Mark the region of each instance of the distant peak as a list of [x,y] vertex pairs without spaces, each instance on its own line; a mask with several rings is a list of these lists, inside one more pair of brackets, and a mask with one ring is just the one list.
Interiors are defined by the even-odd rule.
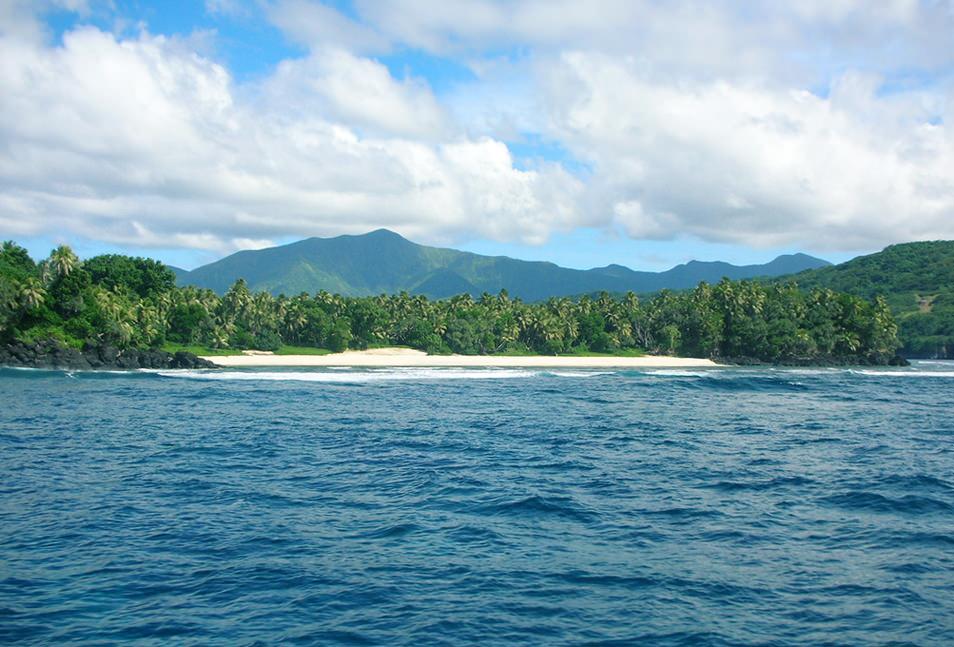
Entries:
[[300,240],[293,243],[289,243],[288,246],[307,245],[305,246],[323,245],[333,241],[379,241],[410,242],[399,234],[384,227],[364,233],[356,234],[342,234],[335,236],[324,237],[316,236]]
[[729,264],[722,261],[702,261],[693,259],[684,264],[685,267],[694,267],[707,266]]
[[318,237],[313,237],[306,240],[314,240],[325,241],[347,239],[372,239],[387,240],[385,239],[406,241],[407,239],[394,231],[384,228],[380,228],[368,232],[356,234],[343,234],[326,238]]
[[829,261],[800,252],[794,252],[796,253],[783,254],[775,258],[770,264],[775,263],[782,263],[790,261],[795,261],[801,263],[806,263],[813,267],[831,266]]
[[358,236],[361,237],[389,238],[406,240],[403,236],[391,230],[384,228],[380,228]]

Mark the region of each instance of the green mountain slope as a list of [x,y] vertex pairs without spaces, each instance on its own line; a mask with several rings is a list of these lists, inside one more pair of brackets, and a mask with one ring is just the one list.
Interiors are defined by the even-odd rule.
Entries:
[[223,293],[239,278],[244,278],[252,289],[287,295],[323,290],[348,296],[360,296],[406,292],[440,299],[467,292],[476,296],[484,292],[496,293],[505,288],[512,296],[528,301],[593,292],[653,292],[664,288],[677,289],[693,287],[701,281],[717,282],[724,277],[735,279],[784,274],[827,265],[825,261],[802,254],[783,256],[765,265],[736,266],[719,262],[691,262],[664,272],[639,272],[617,265],[587,270],[567,269],[554,264],[480,255],[456,250],[418,245],[388,230],[378,230],[364,235],[329,238],[312,238],[279,247],[237,253],[187,273],[177,274],[180,285],[195,285]]
[[793,280],[805,288],[828,288],[869,298],[881,295],[888,301],[901,327],[900,336],[904,346],[901,352],[910,357],[954,357],[954,241],[934,241],[892,245],[877,253],[860,257],[839,265],[805,271],[791,276],[774,279],[781,282]]

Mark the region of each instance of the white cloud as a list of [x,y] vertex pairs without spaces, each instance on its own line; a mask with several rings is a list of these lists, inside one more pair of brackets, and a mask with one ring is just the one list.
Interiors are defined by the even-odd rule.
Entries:
[[[554,53],[576,50],[588,50],[633,57],[658,73],[693,78],[716,74],[723,77],[789,78],[813,82],[844,63],[880,66],[885,69],[902,70],[914,65],[940,66],[954,62],[950,38],[954,25],[954,13],[949,0],[801,0],[794,2],[716,0],[705,4],[692,0],[596,0],[586,3],[570,0],[356,0],[357,9],[366,24],[387,40],[450,55],[513,48],[521,52]],[[295,0],[297,5],[320,6],[318,0]]]
[[[902,239],[954,237],[954,89],[953,9],[949,0],[805,0],[797,3],[616,0],[582,3],[571,0],[356,0],[354,17],[312,0],[261,1],[270,20],[310,53],[282,62],[266,77],[243,86],[206,54],[211,31],[192,38],[118,37],[90,27],[70,32],[54,47],[36,12],[62,6],[90,12],[86,2],[47,0],[42,5],[0,1],[0,235],[19,236],[69,232],[117,244],[197,247],[221,252],[284,238],[390,228],[420,239],[447,242],[473,237],[537,243],[553,232],[596,226],[640,239],[692,235],[710,241],[844,250],[869,249]],[[370,55],[399,53],[413,47],[468,64],[478,78],[435,93],[424,78],[396,78]],[[558,162],[517,163],[506,144],[528,140],[550,142],[588,170],[574,177]],[[229,0],[206,0],[210,15],[249,5]]]
[[342,47],[355,51],[376,53],[387,50],[390,45],[388,40],[378,32],[345,16],[338,11],[321,3],[308,0],[280,0],[269,7],[269,19],[294,40],[307,46],[317,48]]
[[447,117],[424,81],[410,79],[400,82],[395,80],[383,64],[336,49],[321,49],[307,58],[282,62],[266,87],[268,98],[275,108],[298,117],[317,113],[328,119],[358,127],[372,133],[428,139],[448,137],[451,130]]
[[2,233],[17,235],[69,232],[110,243],[143,246],[189,246],[222,251],[282,237],[364,231],[383,225],[427,240],[469,233],[536,241],[553,226],[572,222],[577,184],[558,167],[516,170],[504,144],[488,139],[470,139],[454,130],[424,83],[392,79],[382,65],[337,50],[317,52],[305,60],[285,62],[262,86],[237,89],[226,69],[186,49],[182,42],[146,34],[125,41],[91,27],[66,34],[61,48],[0,39],[0,193],[6,209],[0,223]]
[[602,55],[574,53],[549,66],[546,87],[553,136],[567,143],[573,152],[594,164],[594,178],[587,188],[589,209],[605,214],[633,236],[655,238],[691,234],[707,240],[760,245],[810,244],[817,249],[855,249],[899,240],[954,237],[954,142],[946,126],[929,124],[930,111],[918,95],[878,96],[879,82],[875,78],[849,74],[836,81],[828,98],[782,87],[717,81],[693,84],[661,84],[639,68]]

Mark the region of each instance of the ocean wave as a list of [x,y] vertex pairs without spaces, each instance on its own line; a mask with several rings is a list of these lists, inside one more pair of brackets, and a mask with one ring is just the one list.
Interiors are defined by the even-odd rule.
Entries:
[[645,371],[645,374],[654,376],[665,377],[683,377],[700,378],[711,377],[710,372],[698,371],[680,370],[653,370]]
[[901,474],[890,474],[877,480],[880,484],[892,486],[904,489],[927,489],[954,490],[954,483],[930,475],[922,474],[913,474],[909,475]]
[[510,499],[502,500],[478,507],[478,511],[482,514],[489,515],[505,515],[519,517],[553,516],[580,521],[589,521],[594,517],[595,513],[582,507],[569,497],[555,496],[546,497],[538,495],[532,495],[516,500]]
[[354,535],[353,538],[362,539],[384,539],[399,538],[416,532],[420,530],[420,526],[413,523],[400,523],[374,529]]
[[828,376],[847,372],[843,369],[834,367],[808,368],[792,368],[782,367],[769,369],[775,372],[786,375],[813,376]]
[[510,369],[449,369],[417,368],[415,369],[391,369],[372,371],[338,371],[334,372],[320,371],[246,371],[188,370],[159,372],[159,375],[166,378],[218,381],[290,381],[336,383],[361,383],[387,381],[430,380],[472,380],[529,378],[539,374],[533,371]]
[[575,371],[569,370],[565,371],[549,370],[544,372],[548,375],[557,377],[580,378],[584,378],[609,375],[614,375],[616,371],[602,371],[580,370]]
[[942,371],[930,370],[926,371],[914,370],[886,370],[864,369],[850,370],[851,374],[879,377],[923,378],[949,378],[954,377],[954,371]]
[[930,497],[913,495],[906,495],[899,498],[893,498],[873,492],[856,490],[823,498],[823,500],[835,506],[851,509],[873,512],[900,514],[950,513],[954,508],[951,504]]
[[727,492],[756,491],[760,491],[783,487],[798,487],[811,485],[815,482],[811,479],[799,476],[791,476],[787,477],[777,477],[772,479],[748,482],[740,481],[722,480],[710,485],[705,486],[712,489]]
[[741,391],[776,392],[783,391],[805,391],[810,390],[810,386],[804,383],[788,379],[786,375],[781,373],[756,373],[748,372],[738,372],[717,376],[700,382],[706,390],[710,390],[734,392]]

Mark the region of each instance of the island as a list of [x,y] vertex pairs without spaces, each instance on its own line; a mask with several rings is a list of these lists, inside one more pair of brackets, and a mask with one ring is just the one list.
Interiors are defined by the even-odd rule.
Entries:
[[[156,260],[104,254],[82,262],[70,248],[62,245],[37,264],[21,246],[9,241],[0,248],[0,365],[82,368],[180,368],[271,365],[304,366],[614,366],[711,366],[717,363],[842,364],[886,364],[897,361],[898,328],[888,304],[880,295],[870,299],[825,288],[803,289],[796,284],[766,284],[753,280],[724,280],[681,291],[662,290],[643,299],[631,292],[554,297],[530,303],[510,297],[506,290],[478,295],[464,293],[445,299],[431,299],[419,294],[344,296],[321,291],[290,296],[251,290],[241,277],[222,294],[192,286],[177,286],[174,272]],[[384,347],[402,347],[411,351],[356,353]],[[278,355],[239,355],[248,350]]]

